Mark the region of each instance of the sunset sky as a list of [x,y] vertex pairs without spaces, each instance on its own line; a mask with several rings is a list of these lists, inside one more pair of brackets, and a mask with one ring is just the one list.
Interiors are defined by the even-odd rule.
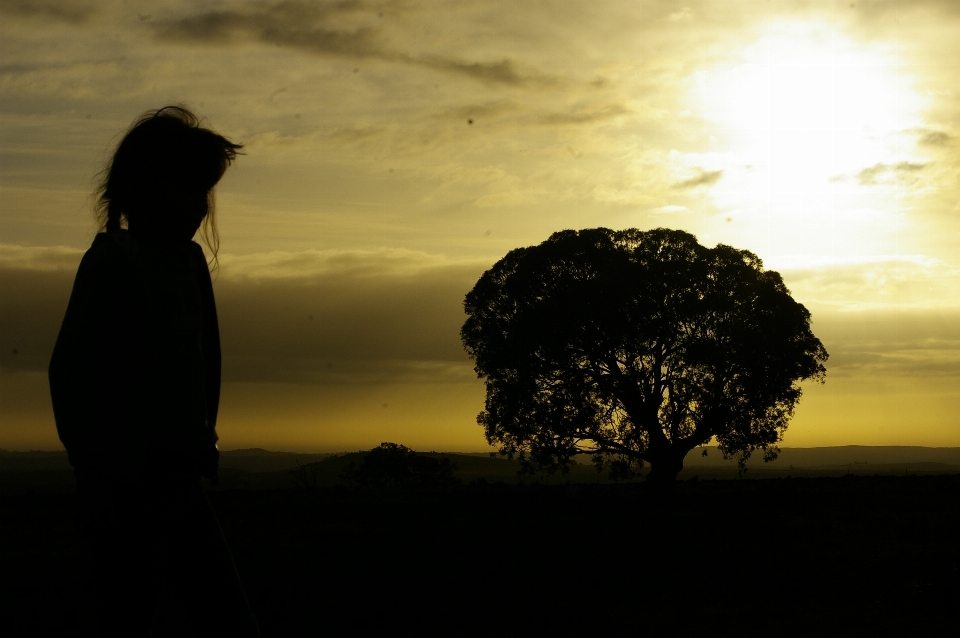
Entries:
[[363,449],[390,440],[420,450],[487,450],[476,416],[483,407],[483,388],[459,342],[463,298],[482,273],[512,248],[539,243],[561,228],[669,228],[688,230],[707,246],[724,243],[756,252],[813,314],[813,330],[830,352],[826,385],[807,384],[783,446],[860,445],[960,446],[960,73],[960,1],[635,0],[153,1],[0,0],[0,448],[58,449],[45,372],[79,259],[97,231],[90,206],[94,177],[131,121],[145,110],[171,103],[185,103],[246,150],[216,189],[222,251],[215,283],[223,340],[225,381],[220,422],[221,447],[324,451]]

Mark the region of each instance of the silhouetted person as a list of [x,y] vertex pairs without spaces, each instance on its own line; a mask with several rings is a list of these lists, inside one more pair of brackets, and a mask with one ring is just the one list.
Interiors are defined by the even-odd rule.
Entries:
[[103,227],[81,262],[48,371],[57,430],[75,469],[82,533],[92,549],[96,571],[98,618],[104,635],[147,635],[157,617],[161,589],[179,598],[198,635],[258,635],[258,631],[218,523],[201,488],[201,476],[216,481],[218,458],[215,427],[219,400],[221,359],[217,318],[209,270],[202,249],[192,239],[201,226],[215,257],[217,246],[211,191],[242,147],[199,125],[198,119],[184,107],[170,106],[141,115],[120,143],[99,186],[97,208]]

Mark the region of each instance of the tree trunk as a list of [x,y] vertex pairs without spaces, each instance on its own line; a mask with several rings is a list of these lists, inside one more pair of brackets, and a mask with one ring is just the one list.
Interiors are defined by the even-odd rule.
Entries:
[[645,482],[649,484],[656,491],[662,493],[674,493],[678,475],[683,468],[683,457],[676,454],[671,451],[651,461],[651,471],[647,474]]

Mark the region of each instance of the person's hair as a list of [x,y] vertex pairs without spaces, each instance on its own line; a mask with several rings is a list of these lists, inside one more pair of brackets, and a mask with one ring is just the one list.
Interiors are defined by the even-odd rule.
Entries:
[[176,222],[178,195],[203,192],[208,199],[202,225],[202,236],[215,261],[219,244],[212,190],[243,146],[201,126],[199,118],[183,105],[172,105],[143,113],[125,134],[102,173],[96,191],[96,215],[103,231],[112,232],[134,223],[159,227]]

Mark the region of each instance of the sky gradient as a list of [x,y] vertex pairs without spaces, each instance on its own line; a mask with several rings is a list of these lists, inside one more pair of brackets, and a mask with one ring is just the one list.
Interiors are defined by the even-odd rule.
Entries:
[[325,451],[362,449],[390,440],[419,450],[486,450],[476,415],[482,408],[484,390],[459,342],[463,297],[485,270],[512,248],[535,244],[565,228],[678,228],[694,233],[705,246],[723,243],[756,252],[813,314],[813,330],[830,352],[826,385],[808,384],[782,445],[960,445],[960,95],[954,62],[960,57],[960,3],[936,1],[534,1],[152,2],[147,12],[137,2],[0,1],[0,446],[11,450],[58,448],[44,374],[80,257],[97,231],[90,206],[94,179],[127,126],[143,111],[170,103],[186,103],[246,151],[216,189],[221,246],[215,285],[225,354],[220,446]]

